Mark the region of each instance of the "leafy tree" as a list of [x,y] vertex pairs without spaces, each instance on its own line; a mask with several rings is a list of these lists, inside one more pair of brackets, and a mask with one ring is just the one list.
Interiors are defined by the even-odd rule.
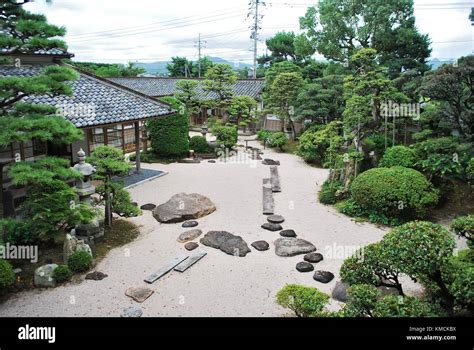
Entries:
[[229,111],[230,116],[234,118],[235,125],[240,126],[244,126],[244,130],[248,124],[253,116],[257,105],[257,101],[250,96],[244,96],[237,96],[233,98],[229,106],[228,113]]
[[288,123],[294,139],[296,137],[294,126],[292,118],[292,113],[299,91],[303,85],[303,80],[300,74],[296,73],[280,73],[275,79],[270,87],[269,105],[275,114],[279,116],[282,122],[282,131],[284,131],[284,126]]
[[134,63],[130,61],[127,65],[119,64],[94,63],[90,62],[78,62],[70,61],[69,63],[74,66],[84,71],[91,73],[100,77],[135,77],[141,74],[145,73],[145,69],[141,67],[136,67]]
[[200,105],[199,100],[197,97],[197,93],[196,89],[198,85],[198,82],[193,80],[181,80],[176,83],[176,89],[175,98],[179,101],[186,107],[188,114],[195,113],[199,113]]
[[[117,210],[117,205],[114,209],[114,204],[130,202],[130,198],[123,198],[124,194],[120,190],[122,186],[118,187],[117,183],[113,182],[112,178],[116,176],[123,176],[128,175],[129,170],[133,167],[126,161],[122,151],[113,147],[107,146],[100,146],[95,148],[88,160],[96,168],[96,172],[94,178],[103,182],[101,190],[99,187],[99,193],[102,193],[102,197],[105,203],[105,225],[110,227],[112,224],[112,214],[114,211],[119,213],[124,210]],[[122,196],[122,198],[117,198],[118,196]]]
[[207,71],[206,75],[206,79],[204,83],[203,89],[210,92],[215,94],[217,98],[216,97],[215,106],[218,108],[225,108],[229,103],[233,95],[232,86],[237,80],[235,73],[230,65],[226,64],[216,64]]
[[427,72],[424,76],[420,91],[423,96],[435,101],[439,104],[440,111],[443,119],[449,126],[458,128],[461,134],[467,137],[473,138],[474,136],[474,72],[474,55],[459,58],[457,65],[444,65],[434,71]]
[[213,135],[216,137],[217,144],[226,148],[229,149],[233,148],[236,144],[238,139],[238,132],[236,126],[229,126],[215,125],[211,130]]
[[202,57],[201,59],[193,63],[192,68],[192,76],[195,77],[199,77],[199,64],[200,62],[201,70],[201,77],[205,76],[207,72],[210,68],[214,66],[214,63],[208,58],[210,57]]
[[427,71],[426,59],[430,56],[429,39],[427,35],[420,34],[416,27],[413,6],[413,0],[400,1],[396,0],[368,0],[356,1],[334,0],[321,0],[316,7],[309,7],[304,17],[300,18],[300,25],[319,52],[329,59],[343,62],[349,59],[359,48],[374,49],[380,53],[380,63],[388,67],[391,77],[398,76],[403,70],[414,69],[421,71]]
[[290,60],[296,63],[299,63],[310,58],[315,52],[315,50],[309,40],[303,35],[297,35],[293,32],[287,32],[283,31],[277,33],[272,37],[266,40],[266,45],[269,51],[271,51],[271,55],[261,57],[259,61],[262,63],[267,62],[273,63]]
[[192,61],[188,61],[186,57],[182,57],[176,56],[177,57],[172,57],[172,59],[171,63],[167,64],[167,69],[170,77],[189,77],[192,75],[191,73],[193,69],[194,65]]

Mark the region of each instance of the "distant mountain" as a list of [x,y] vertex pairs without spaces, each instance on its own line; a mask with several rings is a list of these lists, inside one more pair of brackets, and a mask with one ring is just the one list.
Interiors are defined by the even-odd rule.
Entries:
[[427,61],[428,66],[430,66],[432,70],[435,70],[440,67],[444,64],[450,64],[454,63],[454,60],[441,60],[434,58],[434,59]]
[[[167,64],[172,61],[157,61],[155,62],[147,63],[141,62],[137,62],[134,64],[138,67],[144,68],[147,74],[163,76],[167,76],[168,72],[166,68]],[[208,57],[212,62],[222,64],[228,64],[236,69],[241,69],[247,67],[251,67],[252,65],[247,63],[241,62],[232,62],[219,57]]]

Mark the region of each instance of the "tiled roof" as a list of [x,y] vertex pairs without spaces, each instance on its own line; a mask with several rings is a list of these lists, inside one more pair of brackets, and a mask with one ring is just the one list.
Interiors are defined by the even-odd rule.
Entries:
[[34,52],[28,52],[20,50],[18,52],[12,53],[12,51],[16,48],[1,48],[0,51],[0,55],[12,55],[14,56],[15,54],[22,55],[48,56],[74,57],[74,54],[67,52],[67,50],[57,48],[45,49],[41,49]]
[[[120,77],[118,78],[107,78],[108,80],[152,97],[156,97],[173,95],[176,91],[176,83],[184,78],[172,78],[150,77]],[[265,81],[262,79],[239,79],[232,87],[235,96],[241,96],[246,95],[258,99],[264,86]],[[214,99],[218,96],[214,94],[203,90],[203,79],[187,79],[198,81],[197,92],[198,98],[205,100]]]
[[[31,96],[22,101],[32,103],[53,105],[58,107],[62,111],[63,115],[75,125],[79,128],[130,121],[135,121],[148,118],[171,114],[173,112],[168,105],[161,103],[141,94],[116,85],[105,80],[81,72],[79,78],[72,82],[73,95],[52,97],[46,96]],[[11,76],[21,76],[25,77],[38,75],[43,68],[38,66],[24,66],[18,68],[11,66],[0,66],[0,78]]]

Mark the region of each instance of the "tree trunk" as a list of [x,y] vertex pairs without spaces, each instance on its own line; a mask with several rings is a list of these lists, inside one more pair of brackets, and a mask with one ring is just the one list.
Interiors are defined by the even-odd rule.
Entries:
[[3,187],[3,171],[4,163],[0,163],[0,183],[1,187],[0,196],[0,219],[3,219],[4,217],[4,202]]
[[107,176],[105,181],[105,220],[104,225],[108,227],[112,227],[112,213],[111,207],[110,186],[110,180],[111,182],[110,176]]
[[295,140],[296,138],[296,134],[293,121],[292,120],[290,116],[289,121],[290,128],[291,130],[292,140]]
[[445,305],[447,311],[450,316],[454,314],[454,298],[446,286],[442,278],[442,277],[440,270],[436,271],[432,277],[433,280],[439,288],[441,293],[441,296]]

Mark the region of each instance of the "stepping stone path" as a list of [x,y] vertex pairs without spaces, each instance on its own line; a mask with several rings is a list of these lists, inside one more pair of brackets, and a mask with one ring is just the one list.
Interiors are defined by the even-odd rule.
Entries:
[[261,225],[262,228],[271,231],[281,231],[283,229],[281,225],[272,223],[263,223],[265,224]]
[[196,221],[185,221],[182,225],[183,228],[190,228],[198,226],[198,222]]
[[140,207],[140,209],[150,211],[154,210],[156,207],[156,205],[151,203],[147,203],[149,204],[145,204]]
[[86,280],[92,280],[99,281],[107,277],[108,277],[108,275],[99,271],[93,271],[95,272],[88,273],[85,277]]
[[280,163],[281,162],[277,161],[270,159],[264,159],[262,162],[263,165],[280,165]]
[[262,182],[263,182],[262,194],[263,194],[262,200],[263,206],[263,214],[266,215],[273,215],[274,213],[274,202],[273,193],[271,185],[271,180],[267,178],[264,178]]
[[322,283],[328,283],[333,280],[334,276],[331,272],[318,270],[314,273],[313,278],[315,280]]
[[154,291],[148,288],[144,287],[140,287],[136,288],[132,287],[130,288],[129,288],[125,291],[125,295],[130,297],[136,301],[140,303],[144,302],[147,299],[154,293]]
[[180,234],[179,237],[178,236],[177,241],[181,243],[185,243],[193,240],[200,236],[203,232],[199,229],[193,229]]
[[267,217],[267,221],[270,223],[272,223],[279,224],[284,222],[285,220],[283,216],[279,215],[271,215]]
[[347,290],[349,286],[348,284],[341,281],[337,281],[335,286],[332,292],[332,298],[338,301],[343,302],[347,302],[348,298]]
[[127,318],[128,317],[133,317],[137,318],[142,316],[143,312],[139,306],[137,305],[133,305],[123,310],[120,316],[123,317]]
[[293,237],[291,238],[297,237],[297,235],[294,230],[290,229],[286,229],[288,230],[284,230],[280,232],[280,236],[285,237]]
[[278,167],[276,166],[270,166],[271,181],[272,187],[272,192],[281,192],[281,188],[280,179],[278,172]]
[[318,253],[309,253],[304,256],[304,260],[311,263],[317,263],[323,260],[323,258],[322,254]]
[[305,240],[296,238],[291,238],[283,237],[285,238],[280,238],[275,241],[275,252],[277,256],[288,257],[294,256],[311,252],[315,251],[316,247],[311,243]]
[[192,219],[196,219],[210,214],[216,210],[216,207],[210,199],[202,195],[195,193],[188,194],[186,193],[180,193],[171,197],[167,202],[156,207],[153,211],[153,215],[158,222],[165,223],[174,223]]
[[252,243],[251,246],[255,248],[256,250],[261,251],[265,251],[269,249],[269,245],[266,241],[260,240],[262,241],[257,241]]
[[204,237],[200,239],[200,243],[207,246],[220,250],[227,254],[235,256],[244,257],[251,251],[247,244],[240,236],[236,236],[228,232],[224,231],[209,231]]
[[189,242],[184,245],[186,246],[184,246],[186,250],[191,251],[199,247],[199,244],[198,244],[194,242]]
[[310,272],[314,270],[314,269],[313,265],[307,262],[298,262],[296,266],[296,270],[300,272]]

